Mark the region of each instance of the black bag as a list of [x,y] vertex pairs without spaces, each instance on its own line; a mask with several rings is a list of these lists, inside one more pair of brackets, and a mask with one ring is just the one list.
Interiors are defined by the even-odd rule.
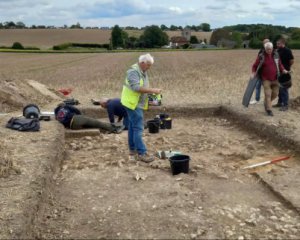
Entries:
[[67,105],[78,105],[79,103],[79,101],[73,98],[68,98],[70,99],[65,99],[63,102]]
[[6,127],[8,128],[20,131],[39,131],[40,129],[40,124],[39,119],[35,118],[31,119],[23,118],[15,118],[13,117],[7,122]]
[[288,74],[281,74],[278,79],[280,86],[280,87],[285,88],[290,88],[292,85],[292,81],[291,76],[288,72]]

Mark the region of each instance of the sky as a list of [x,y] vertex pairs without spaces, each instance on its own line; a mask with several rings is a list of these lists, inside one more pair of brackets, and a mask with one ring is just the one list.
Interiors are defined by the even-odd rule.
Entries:
[[277,25],[288,27],[300,27],[300,0],[208,0],[204,1],[198,0],[90,0],[86,1],[74,0],[0,0],[0,22],[4,23],[8,21],[19,22],[23,22],[26,26],[37,25],[41,25],[61,27],[65,25],[69,26],[79,23],[83,27],[112,27],[115,25],[122,27],[130,26],[135,27],[142,27],[152,25],[165,25],[169,27],[172,25],[179,26],[194,25],[198,26],[202,23],[209,23],[211,28],[219,28],[225,26],[240,24],[255,24],[259,23]]

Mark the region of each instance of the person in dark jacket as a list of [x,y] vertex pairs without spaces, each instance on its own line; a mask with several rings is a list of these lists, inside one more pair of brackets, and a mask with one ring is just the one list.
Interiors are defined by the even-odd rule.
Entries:
[[118,117],[117,122],[121,122],[123,119],[123,126],[124,124],[126,131],[128,128],[128,118],[127,113],[125,108],[121,103],[121,102],[120,98],[113,98],[111,99],[107,98],[103,98],[99,100],[99,105],[107,110],[109,120],[111,124],[115,124],[115,116],[117,116]]
[[[280,107],[280,111],[288,111],[289,94],[288,90],[291,85],[291,81],[291,77],[289,76],[285,78],[282,76],[281,80],[285,80],[284,82],[280,82],[281,87],[280,85],[279,91],[278,100],[277,104],[272,107]],[[282,63],[284,67],[287,71],[290,71],[292,66],[294,62],[294,57],[291,50],[285,46],[286,42],[284,38],[280,38],[277,42],[277,51],[280,57]],[[287,81],[290,81],[290,83],[287,83]]]
[[73,106],[68,104],[60,103],[54,110],[56,120],[57,120],[65,126],[65,128],[73,129],[75,130],[87,128],[98,128],[99,130],[103,130],[107,131],[111,133],[121,133],[124,128],[123,126],[115,126],[109,123],[102,122],[96,119],[85,116],[81,114],[80,110]]

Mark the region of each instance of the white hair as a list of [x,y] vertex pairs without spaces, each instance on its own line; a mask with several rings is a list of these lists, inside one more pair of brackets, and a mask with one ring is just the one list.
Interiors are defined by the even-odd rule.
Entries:
[[264,44],[264,48],[267,49],[273,49],[273,45],[272,42],[267,42]]
[[154,59],[153,56],[151,56],[148,52],[147,54],[141,55],[139,58],[139,63],[150,63],[152,65],[154,63]]
[[263,41],[263,45],[264,44],[268,42],[270,42],[270,40],[268,39],[264,39]]

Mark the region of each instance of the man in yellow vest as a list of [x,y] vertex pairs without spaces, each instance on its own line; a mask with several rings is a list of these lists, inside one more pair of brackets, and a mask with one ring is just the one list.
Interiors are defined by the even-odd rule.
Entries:
[[154,63],[154,58],[148,53],[140,56],[137,63],[131,66],[127,73],[122,92],[121,101],[127,112],[129,122],[128,127],[128,137],[129,153],[131,160],[137,153],[137,160],[145,162],[151,162],[155,158],[147,153],[147,149],[144,143],[142,138],[144,127],[144,115],[143,111],[148,109],[148,94],[160,94],[162,89],[156,88],[149,88],[149,82],[147,72]]

